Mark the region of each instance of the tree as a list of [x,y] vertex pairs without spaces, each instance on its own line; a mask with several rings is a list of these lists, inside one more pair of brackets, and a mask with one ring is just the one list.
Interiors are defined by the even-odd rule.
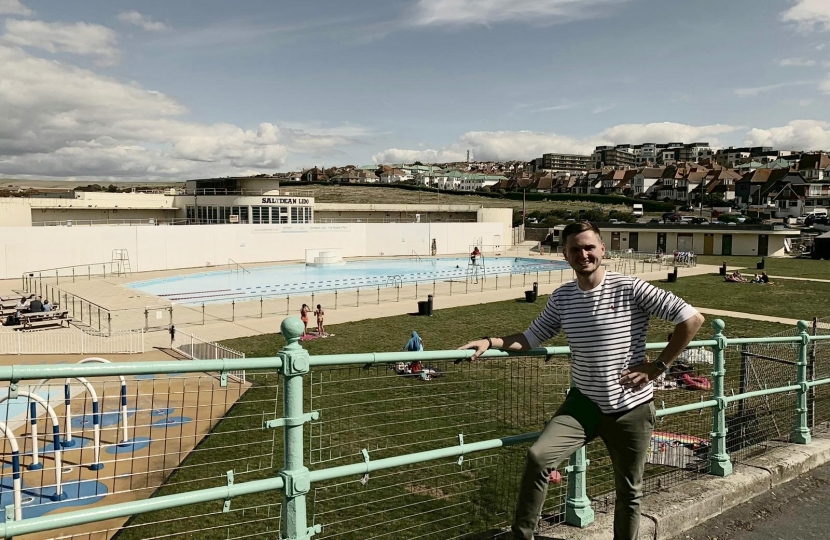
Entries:
[[702,201],[704,205],[709,206],[713,206],[720,205],[724,202],[724,197],[722,193],[714,192],[716,193],[711,193],[704,195]]

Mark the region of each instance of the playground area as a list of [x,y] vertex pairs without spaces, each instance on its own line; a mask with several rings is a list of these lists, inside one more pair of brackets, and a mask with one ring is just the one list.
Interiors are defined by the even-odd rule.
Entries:
[[[27,382],[0,390],[0,413],[3,417],[2,466],[0,473],[0,502],[9,516],[17,520],[150,497],[163,483],[176,484],[171,475],[188,455],[198,455],[197,447],[250,385],[232,376],[223,381],[219,374],[192,373],[184,375],[172,374],[60,379]],[[126,520],[120,519],[89,526],[63,529],[62,534],[69,538],[108,539]],[[20,536],[33,539],[55,538],[54,533]],[[104,359],[91,357],[76,363],[110,363]]]

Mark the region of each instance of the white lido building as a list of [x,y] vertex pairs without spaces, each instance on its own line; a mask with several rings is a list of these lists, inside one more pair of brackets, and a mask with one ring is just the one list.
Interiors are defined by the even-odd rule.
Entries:
[[480,205],[349,204],[316,202],[312,190],[278,188],[276,180],[257,178],[190,181],[185,191],[115,193],[70,191],[27,197],[0,198],[0,279],[19,277],[22,273],[74,266],[108,263],[116,250],[128,253],[132,271],[149,271],[243,263],[305,260],[308,250],[340,250],[343,257],[423,256],[468,253],[471,245],[489,246],[493,253],[513,244],[517,233],[513,228],[513,211],[509,208],[484,208]]

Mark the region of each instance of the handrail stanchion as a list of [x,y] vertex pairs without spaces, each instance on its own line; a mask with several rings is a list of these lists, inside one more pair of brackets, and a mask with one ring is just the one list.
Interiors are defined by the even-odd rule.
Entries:
[[306,503],[306,494],[310,489],[311,485],[309,469],[303,465],[304,445],[304,424],[315,418],[315,413],[304,413],[303,384],[303,375],[309,372],[309,355],[298,342],[303,333],[305,325],[297,316],[285,318],[281,325],[281,332],[287,343],[279,354],[283,362],[280,370],[283,380],[283,410],[284,418],[276,420],[272,427],[277,427],[281,424],[284,430],[284,467],[278,474],[284,481],[284,492],[283,499],[284,517],[281,522],[282,539],[309,539],[317,530],[307,526]]
[[810,342],[810,337],[807,331],[809,324],[807,321],[801,320],[797,323],[799,331],[799,336],[802,340],[799,346],[799,351],[797,367],[797,383],[801,388],[797,391],[796,404],[796,419],[794,427],[790,437],[790,442],[798,444],[809,444],[811,441],[811,435],[808,423],[808,409],[807,405],[808,389],[807,383],[808,379],[807,375],[808,353]]
[[569,456],[569,463],[565,470],[568,475],[567,493],[565,503],[565,522],[573,526],[586,527],[594,521],[594,512],[591,506],[591,502],[587,495],[587,467],[589,463],[586,453],[586,446],[582,447]]
[[713,398],[718,404],[713,410],[713,428],[710,434],[711,442],[709,454],[709,473],[717,476],[729,476],[732,471],[732,464],[726,448],[726,436],[727,432],[726,419],[726,403],[724,391],[725,367],[724,351],[727,346],[727,338],[722,334],[726,324],[720,319],[716,319],[711,323],[715,332],[713,338],[717,343],[713,348],[714,357],[713,382]]

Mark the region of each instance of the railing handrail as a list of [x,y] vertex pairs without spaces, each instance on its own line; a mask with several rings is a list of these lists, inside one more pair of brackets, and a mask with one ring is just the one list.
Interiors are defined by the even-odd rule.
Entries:
[[[143,375],[161,373],[189,373],[246,369],[254,370],[258,369],[269,370],[280,369],[283,365],[281,356],[270,357],[235,359],[200,360],[184,363],[173,360],[147,362],[133,361],[119,362],[115,364],[84,364],[20,365],[0,366],[0,381],[13,381],[52,378],[109,376],[114,375]],[[423,361],[467,361],[475,352],[471,350],[438,350],[415,352],[401,351],[309,356],[309,367],[320,367],[346,365],[388,364],[416,359]],[[526,351],[488,350],[480,356],[486,359],[507,358],[568,356],[571,352],[568,346],[534,348]],[[728,345],[768,343],[802,343],[802,336],[797,335],[767,338],[728,338]],[[690,341],[689,348],[712,347],[719,343],[714,339]],[[646,345],[647,350],[664,349],[668,342],[653,342]],[[830,340],[830,335],[808,336],[809,342]]]

